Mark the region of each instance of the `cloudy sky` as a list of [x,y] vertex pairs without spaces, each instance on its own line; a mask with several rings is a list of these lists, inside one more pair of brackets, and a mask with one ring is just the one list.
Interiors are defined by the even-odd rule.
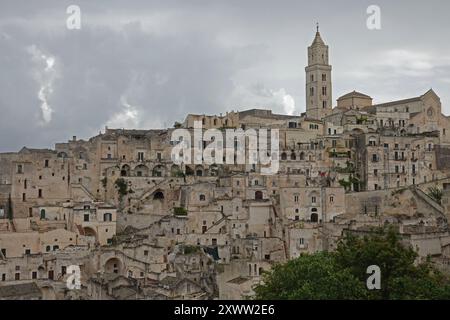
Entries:
[[[432,88],[441,96],[444,114],[450,114],[450,21],[447,16],[450,11],[450,2],[446,0],[413,1],[349,0],[336,1],[268,0],[190,0],[169,1],[62,0],[48,1],[0,0],[0,151],[16,151],[23,147],[53,147],[54,143],[65,141],[74,135],[86,139],[107,127],[156,128],[173,126],[174,121],[182,121],[187,113],[217,114],[254,107],[269,108],[278,113],[298,114],[304,111],[304,72],[307,48],[314,38],[315,24],[319,20],[322,37],[330,47],[330,59],[333,66],[333,99],[352,90],[357,90],[370,95],[378,102],[417,96]],[[377,4],[381,10],[381,30],[369,30],[366,25],[368,5]],[[81,10],[81,30],[69,30],[65,24],[69,16],[66,11],[70,5],[78,5]]]

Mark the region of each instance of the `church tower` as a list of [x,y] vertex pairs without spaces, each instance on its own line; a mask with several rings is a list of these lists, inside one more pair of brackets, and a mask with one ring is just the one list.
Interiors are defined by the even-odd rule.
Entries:
[[317,30],[314,41],[308,49],[308,65],[305,69],[306,77],[306,113],[308,118],[321,120],[325,116],[331,113],[332,107],[332,91],[331,72],[332,68],[329,62],[328,46],[324,42],[321,37],[319,30],[319,25],[317,25]]

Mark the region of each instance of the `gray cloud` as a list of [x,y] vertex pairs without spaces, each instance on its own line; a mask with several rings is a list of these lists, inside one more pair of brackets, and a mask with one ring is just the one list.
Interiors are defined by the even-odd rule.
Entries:
[[420,95],[432,87],[441,95],[445,113],[450,113],[450,80],[449,43],[442,38],[450,29],[450,24],[445,16],[450,6],[447,1],[377,1],[382,11],[382,31],[369,31],[365,26],[367,1],[319,1],[314,3],[303,1],[197,1],[76,1],[82,11],[82,30],[69,31],[65,28],[66,8],[74,1],[1,1],[0,21],[0,151],[18,150],[21,146],[51,147],[54,142],[66,140],[73,135],[86,138],[97,133],[106,125],[145,128],[171,126],[173,122],[182,120],[187,113],[215,113],[254,107],[268,107],[277,112],[291,112],[298,114],[304,111],[304,67],[306,63],[306,48],[313,39],[315,21],[320,20],[323,38],[329,44],[333,71],[334,98],[354,89],[368,93],[377,101]]

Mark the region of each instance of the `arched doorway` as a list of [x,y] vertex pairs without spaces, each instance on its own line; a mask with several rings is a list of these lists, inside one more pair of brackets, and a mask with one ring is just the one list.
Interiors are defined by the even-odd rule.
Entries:
[[140,177],[145,177],[149,175],[149,170],[147,166],[141,164],[141,165],[136,166],[134,170],[135,176]]
[[130,167],[127,165],[123,165],[121,169],[121,176],[125,177],[130,176]]
[[316,223],[318,222],[318,214],[314,212],[311,214],[311,219],[310,217],[311,222]]
[[89,227],[85,227],[83,228],[84,234],[85,236],[92,237],[94,238],[97,243],[97,234],[95,230],[93,228]]
[[204,171],[202,166],[196,166],[195,171],[196,176],[203,176]]
[[155,192],[155,193],[153,197],[154,200],[162,200],[164,199],[164,195],[162,191],[159,191]]
[[163,166],[161,165],[159,165],[155,167],[154,168],[152,171],[152,176],[157,177],[163,177],[165,175],[165,171]]

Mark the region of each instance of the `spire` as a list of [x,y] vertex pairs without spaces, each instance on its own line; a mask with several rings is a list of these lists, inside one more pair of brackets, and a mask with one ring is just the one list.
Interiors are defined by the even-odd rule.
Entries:
[[317,21],[316,26],[316,33],[315,38],[312,44],[312,46],[319,44],[320,45],[325,45],[325,44],[321,37],[319,30],[319,24]]

